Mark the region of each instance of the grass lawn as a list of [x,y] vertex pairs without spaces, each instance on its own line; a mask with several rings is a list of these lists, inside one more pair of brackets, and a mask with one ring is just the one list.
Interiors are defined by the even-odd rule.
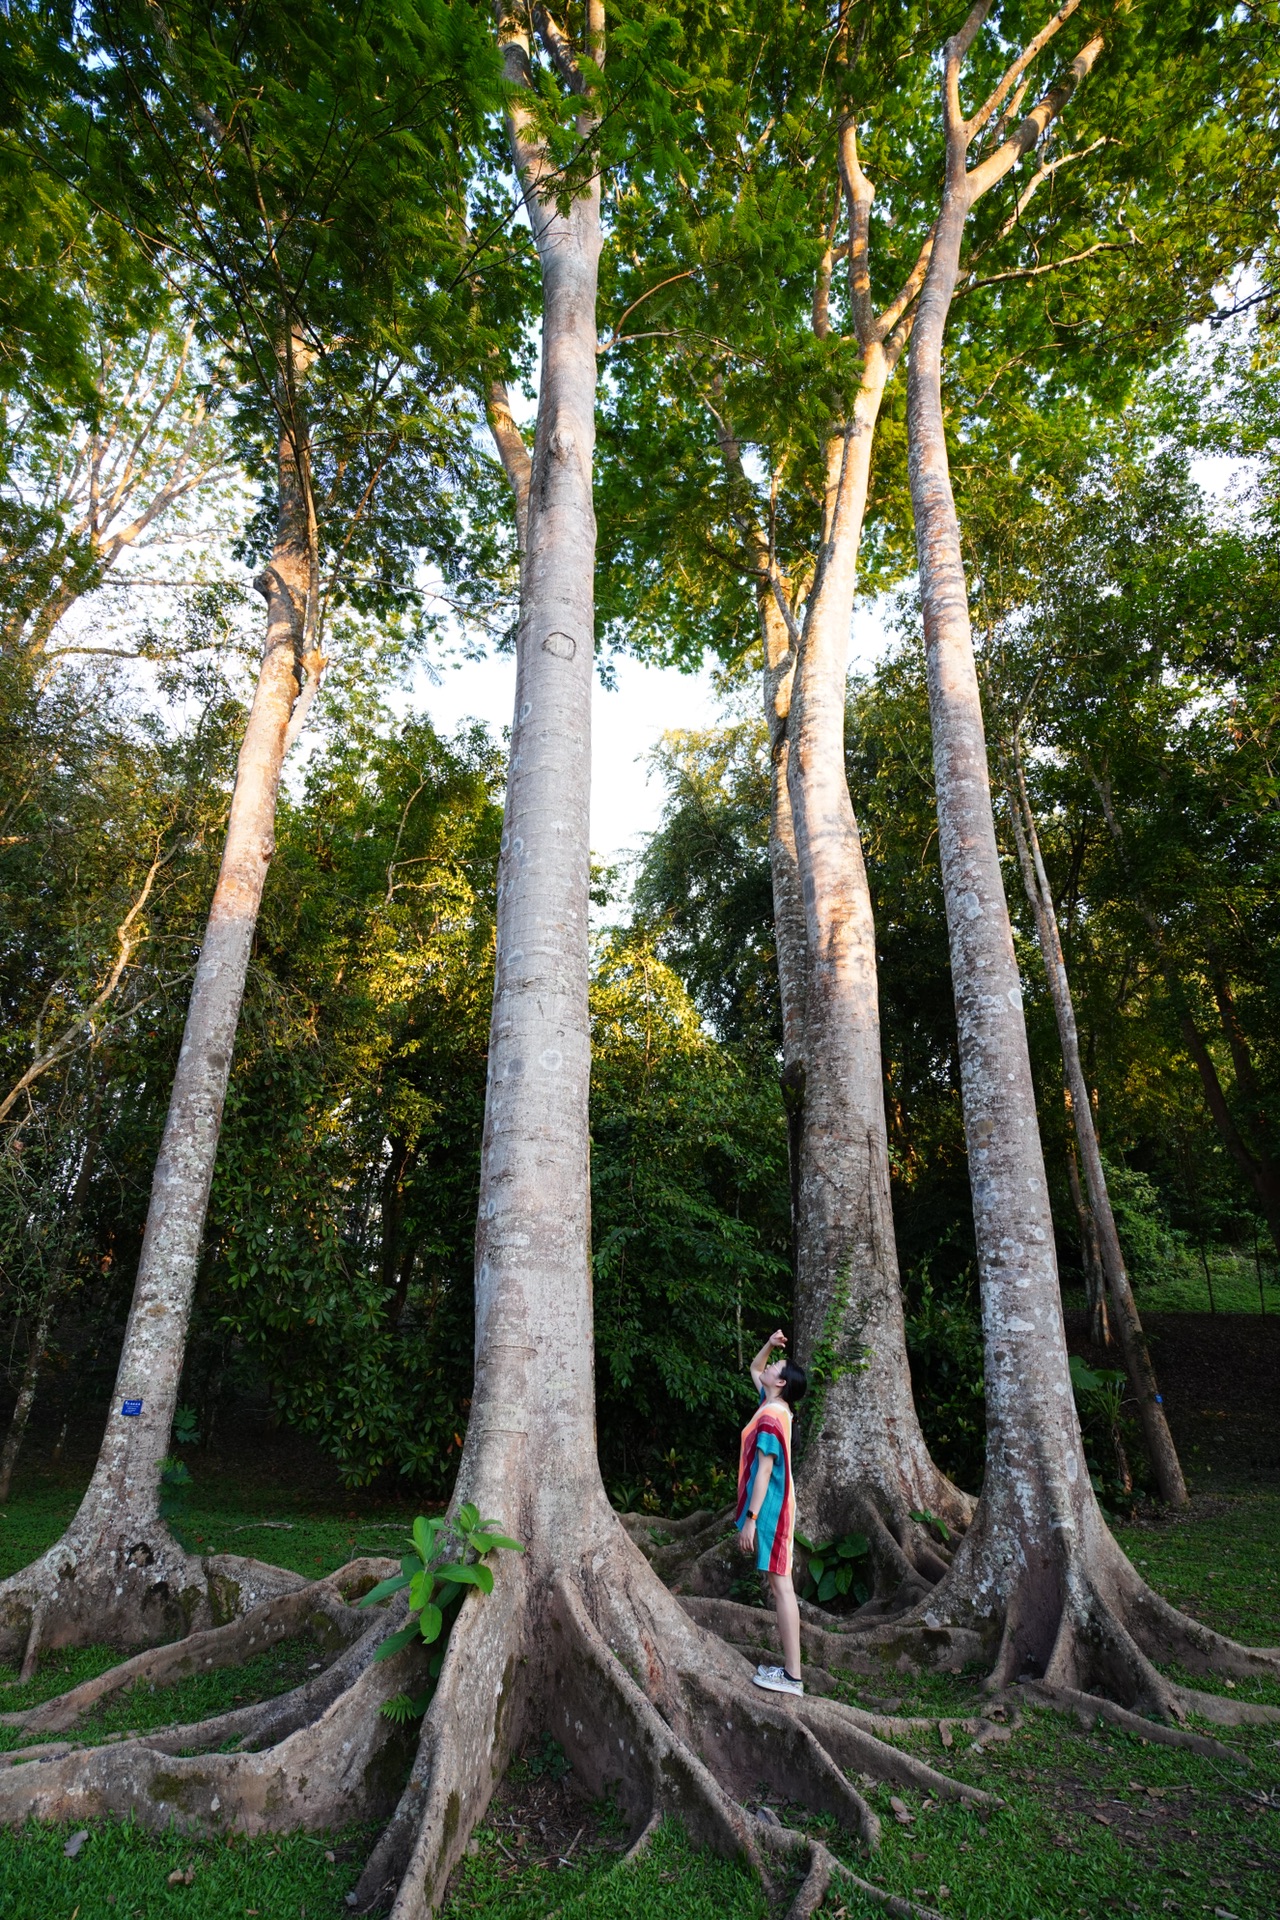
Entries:
[[[1038,1711],[1009,1737],[972,1752],[964,1735],[949,1752],[933,1730],[919,1740],[932,1763],[997,1793],[1003,1805],[983,1815],[898,1793],[906,1818],[895,1815],[886,1789],[868,1789],[885,1822],[879,1854],[859,1860],[824,1823],[814,1825],[868,1880],[968,1920],[1087,1920],[1111,1914],[1210,1916],[1271,1920],[1280,1910],[1280,1726],[1229,1733],[1238,1761],[1208,1760]],[[366,1830],[251,1840],[150,1833],[129,1823],[95,1823],[69,1857],[73,1829],[33,1826],[0,1835],[0,1915],[5,1920],[242,1920],[338,1920],[372,1838]],[[511,1771],[450,1890],[448,1920],[517,1920],[555,1913],[570,1920],[766,1920],[761,1889],[739,1867],[693,1851],[676,1828],[667,1826],[636,1868],[620,1864],[624,1836],[611,1805],[586,1800],[554,1747],[545,1741]],[[1280,1492],[1257,1489],[1202,1497],[1190,1518],[1125,1527],[1123,1543],[1156,1587],[1208,1623],[1258,1643],[1280,1640]],[[193,1500],[184,1531],[203,1547],[256,1552],[311,1574],[332,1568],[359,1551],[387,1551],[398,1543],[402,1522],[392,1513],[313,1512],[281,1491],[268,1509],[230,1481]],[[92,1740],[207,1713],[294,1685],[316,1655],[308,1641],[279,1645],[247,1668],[200,1676],[165,1690],[140,1689],[103,1709],[81,1737]],[[10,1503],[0,1524],[0,1573],[13,1570],[54,1539],[74,1505],[74,1493],[46,1485]],[[881,1701],[890,1684],[904,1711],[950,1719],[973,1709],[974,1680],[960,1676],[899,1677],[873,1683]],[[106,1649],[52,1656],[28,1688],[7,1692],[3,1705],[16,1707],[50,1695],[110,1663]],[[821,1911],[832,1920],[882,1912],[862,1897],[836,1890]],[[1280,1702],[1280,1687],[1241,1682],[1237,1695]],[[799,1824],[802,1812],[773,1800],[779,1817]],[[0,1746],[19,1744],[11,1730],[0,1730]]]

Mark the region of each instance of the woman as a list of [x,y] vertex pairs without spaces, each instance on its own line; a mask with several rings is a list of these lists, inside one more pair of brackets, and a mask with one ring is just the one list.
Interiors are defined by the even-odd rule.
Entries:
[[753,1677],[754,1684],[767,1690],[802,1695],[799,1611],[791,1576],[795,1502],[791,1465],[792,1410],[807,1390],[806,1372],[783,1353],[771,1360],[773,1349],[785,1349],[786,1337],[780,1330],[771,1335],[751,1364],[751,1378],[762,1399],[758,1410],[744,1428],[741,1439],[737,1520],[742,1552],[755,1555],[756,1568],[769,1574],[783,1655],[782,1666],[761,1667]]

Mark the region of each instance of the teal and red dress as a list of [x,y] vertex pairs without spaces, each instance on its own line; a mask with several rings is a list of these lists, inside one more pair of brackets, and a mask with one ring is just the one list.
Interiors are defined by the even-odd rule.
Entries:
[[756,1524],[756,1565],[759,1570],[784,1575],[791,1573],[795,1512],[795,1500],[791,1464],[791,1410],[784,1400],[764,1401],[744,1428],[741,1435],[736,1526],[740,1531],[746,1522],[756,1471],[762,1455],[772,1456],[774,1463],[763,1503]]

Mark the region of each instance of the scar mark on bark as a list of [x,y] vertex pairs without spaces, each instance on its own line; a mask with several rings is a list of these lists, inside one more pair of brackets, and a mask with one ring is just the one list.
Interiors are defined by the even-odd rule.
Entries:
[[561,659],[570,660],[574,658],[576,651],[576,643],[572,636],[559,631],[555,631],[547,635],[542,644],[542,649]]

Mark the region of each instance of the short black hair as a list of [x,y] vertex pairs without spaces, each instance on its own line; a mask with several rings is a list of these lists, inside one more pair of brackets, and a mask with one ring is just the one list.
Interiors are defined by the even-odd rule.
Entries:
[[787,1356],[782,1358],[782,1372],[781,1395],[788,1406],[793,1410],[806,1393],[808,1388],[807,1371]]

